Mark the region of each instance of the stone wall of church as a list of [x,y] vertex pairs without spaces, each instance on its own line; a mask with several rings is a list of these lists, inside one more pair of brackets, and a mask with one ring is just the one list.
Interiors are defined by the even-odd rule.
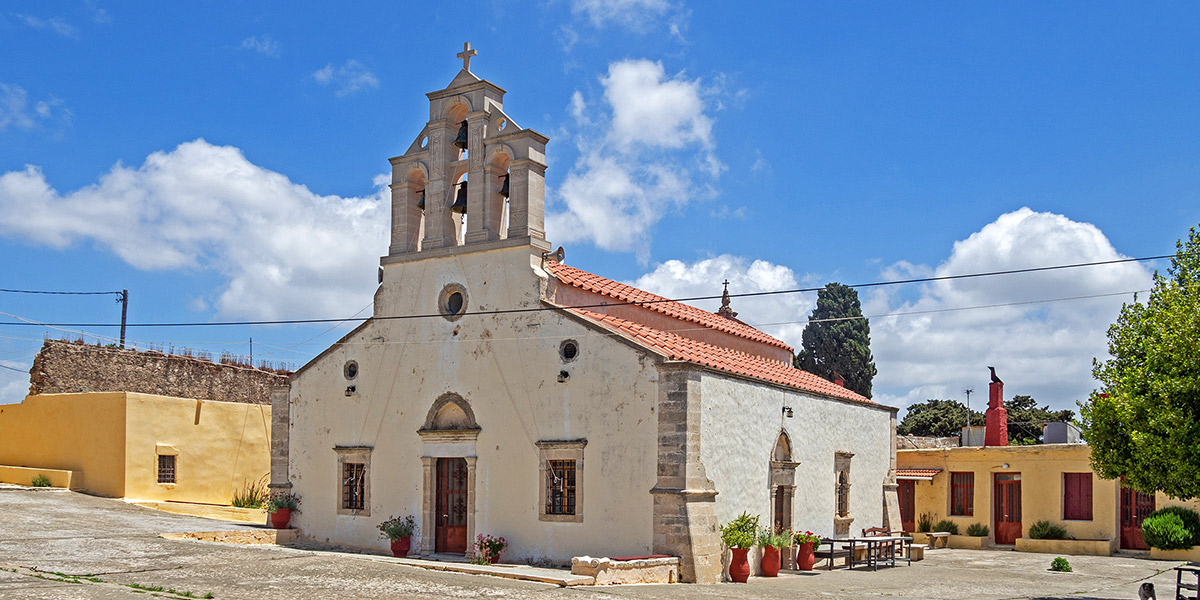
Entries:
[[[472,457],[473,491],[469,541],[477,534],[504,536],[510,544],[504,555],[507,560],[566,565],[574,555],[621,556],[651,554],[653,541],[651,489],[656,483],[658,422],[655,412],[658,395],[656,361],[639,348],[605,334],[558,310],[521,313],[370,321],[295,374],[290,393],[291,422],[288,466],[294,491],[302,497],[301,511],[292,521],[314,540],[381,551],[388,547],[376,526],[390,516],[414,514],[421,529],[413,540],[414,552],[421,552],[439,516],[427,505],[434,461],[449,457]],[[467,312],[542,307],[540,295],[545,282],[536,248],[522,246],[387,264],[374,315],[436,314],[445,308],[440,300],[448,288],[464,292]],[[539,518],[540,495],[546,483],[539,469],[539,441],[586,440],[579,502],[580,522],[556,522]],[[368,507],[358,512],[339,511],[341,483],[336,447],[366,449],[370,455]],[[476,439],[457,431],[419,435],[435,402],[450,393],[463,399],[479,428]],[[578,354],[567,361],[559,352],[564,341],[575,340]],[[347,377],[346,365],[352,361],[358,366],[354,378]]]
[[190,356],[172,355],[154,351],[143,351],[58,340],[46,340],[42,349],[35,358],[30,373],[30,394],[76,393],[83,392],[129,392],[195,399],[270,405],[270,386],[287,384],[288,373],[215,362]]
[[[801,463],[795,467],[792,528],[812,531],[823,536],[834,536],[836,501],[835,454],[850,453],[850,512],[854,519],[849,532],[858,535],[861,529],[883,525],[883,489],[891,464],[891,410],[882,406],[872,406],[825,398],[773,386],[707,372],[702,379],[701,400],[703,405],[701,457],[708,475],[717,489],[716,506],[718,518],[723,524],[745,511],[760,515],[760,525],[772,524],[771,459],[782,431],[790,441],[792,460]],[[783,407],[791,407],[793,416],[787,417]]]

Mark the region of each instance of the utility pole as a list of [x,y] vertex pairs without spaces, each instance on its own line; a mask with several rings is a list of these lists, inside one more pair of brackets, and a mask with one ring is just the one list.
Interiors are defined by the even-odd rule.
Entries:
[[966,395],[966,419],[967,427],[966,431],[967,433],[965,437],[969,437],[971,430],[971,420],[970,407],[969,402],[970,396],[973,392],[973,388],[966,388],[964,391]]
[[127,321],[128,297],[128,289],[123,289],[118,295],[117,302],[122,305],[121,313],[120,338],[120,348],[125,348],[126,323]]

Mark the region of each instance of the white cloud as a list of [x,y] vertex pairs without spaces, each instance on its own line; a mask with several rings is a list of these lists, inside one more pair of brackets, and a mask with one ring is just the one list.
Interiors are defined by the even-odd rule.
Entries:
[[[585,17],[594,26],[599,28],[611,25],[616,25],[636,31],[643,32],[650,30],[675,8],[666,0],[574,0],[572,4],[572,12]],[[671,23],[676,32],[679,28],[678,24]]]
[[589,241],[608,251],[636,252],[642,263],[649,260],[650,234],[654,225],[672,209],[682,207],[695,197],[712,195],[708,186],[725,167],[715,156],[704,88],[699,80],[678,76],[668,77],[661,63],[644,60],[628,60],[611,63],[607,75],[599,80],[604,88],[603,102],[588,102],[579,91],[573,94],[569,110],[575,120],[580,156],[557,192],[560,207],[546,216],[549,235],[560,242]]
[[[913,316],[871,319],[872,347],[879,371],[874,383],[876,399],[899,407],[931,398],[964,399],[963,388],[974,388],[973,406],[985,404],[989,365],[1006,381],[1005,398],[1018,394],[1032,395],[1042,404],[1071,409],[1095,387],[1090,374],[1092,357],[1106,357],[1106,330],[1129,295],[1049,303],[1017,304],[1034,300],[1088,296],[1146,289],[1151,285],[1150,273],[1136,262],[1034,273],[942,281],[923,285],[910,294],[894,287],[865,294],[864,313],[874,315],[998,304],[1011,305],[986,309],[930,313]],[[1123,258],[1095,225],[1073,221],[1064,216],[1023,208],[1004,215],[955,245],[950,257],[935,268],[901,261],[883,269],[884,279],[962,274],[1119,259]]]
[[15,14],[17,19],[33,29],[40,30],[48,29],[60,35],[73,39],[78,39],[78,34],[75,27],[58,17],[54,17],[47,19],[43,19],[32,15],[20,14]]
[[222,316],[262,319],[309,317],[350,314],[368,302],[377,282],[373,264],[386,249],[388,199],[386,181],[376,180],[377,193],[367,197],[321,196],[279,174],[251,164],[238,149],[197,140],[179,145],[173,151],[152,153],[137,169],[117,164],[96,183],[65,194],[52,188],[39,168],[32,166],[0,175],[0,234],[58,248],[87,241],[108,249],[138,269],[201,269],[217,271],[225,277],[225,285],[215,293],[215,307]]
[[[730,294],[739,294],[794,289],[801,287],[814,287],[814,277],[810,275],[800,277],[788,267],[764,261],[729,255],[723,255],[690,263],[672,259],[656,266],[654,270],[641,276],[630,285],[670,298],[685,298],[701,296],[719,296],[723,290],[722,282],[728,278]],[[800,344],[804,323],[815,304],[815,293],[785,294],[731,299],[731,308],[738,313],[737,318],[797,348]],[[716,311],[721,302],[715,299],[688,303],[710,311]]]
[[61,118],[64,122],[70,120],[71,112],[63,107],[64,102],[60,99],[50,95],[46,99],[35,102],[32,109],[29,105],[28,92],[20,86],[0,83],[0,132],[11,126],[20,129],[33,129],[41,123],[54,118]]
[[30,363],[23,363],[10,360],[0,360],[0,365],[8,368],[0,368],[0,404],[9,404],[22,402],[29,389],[29,375]]
[[337,88],[336,95],[340,97],[354,94],[372,88],[378,88],[379,80],[366,66],[353,59],[347,61],[341,66],[336,67],[330,64],[312,73],[311,77],[320,85],[332,85]]
[[250,36],[241,41],[241,48],[254,51],[267,56],[278,57],[281,55],[281,44],[269,35],[260,36]]

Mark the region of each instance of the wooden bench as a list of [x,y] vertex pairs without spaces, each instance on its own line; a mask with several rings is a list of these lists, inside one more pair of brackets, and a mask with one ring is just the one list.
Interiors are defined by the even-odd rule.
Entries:
[[828,559],[828,566],[827,570],[832,570],[835,562],[836,558],[841,557],[845,558],[845,566],[849,567],[852,560],[849,549],[843,548],[834,548],[836,540],[826,539],[822,539],[820,547],[814,552],[814,556],[817,560]]
[[938,541],[941,540],[941,548],[948,548],[948,539],[951,534],[947,532],[932,532],[927,534],[930,539],[929,549],[938,549]]

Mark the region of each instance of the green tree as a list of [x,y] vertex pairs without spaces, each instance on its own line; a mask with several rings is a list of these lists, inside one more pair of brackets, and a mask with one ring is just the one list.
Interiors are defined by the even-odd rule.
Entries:
[[[955,400],[930,399],[925,402],[914,404],[908,407],[906,415],[897,426],[897,432],[904,435],[939,437],[947,437],[960,434],[962,427],[966,425],[967,406]],[[984,414],[971,409],[971,425],[984,425]]]
[[1041,443],[1043,434],[1043,424],[1050,422],[1070,422],[1074,417],[1074,410],[1051,410],[1048,404],[1039,408],[1036,402],[1031,396],[1023,395],[1015,395],[1011,400],[1003,402],[1007,415],[1009,443],[1013,445],[1027,445]]
[[1116,322],[1108,330],[1109,361],[1094,360],[1093,375],[1101,385],[1081,407],[1081,427],[1092,449],[1091,463],[1095,471],[1104,478],[1126,477],[1126,484],[1145,493],[1161,491],[1180,499],[1200,498],[1200,234],[1192,226],[1186,243],[1180,241],[1165,278],[1156,271],[1148,302],[1124,304]]
[[871,397],[872,381],[877,372],[870,349],[870,329],[868,321],[862,317],[862,309],[855,289],[833,281],[818,292],[817,303],[802,334],[802,348],[793,361],[796,367],[818,375],[831,381],[836,379],[835,372],[844,379],[845,387],[866,397]]

